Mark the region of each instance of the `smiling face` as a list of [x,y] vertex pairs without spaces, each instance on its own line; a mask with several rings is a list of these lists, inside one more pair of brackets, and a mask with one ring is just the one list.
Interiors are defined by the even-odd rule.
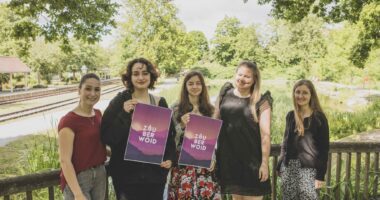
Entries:
[[246,89],[250,90],[250,89],[255,82],[253,75],[253,71],[249,68],[243,65],[237,69],[237,71],[235,77],[235,83],[237,88],[240,89],[246,90]]
[[136,63],[132,66],[131,75],[132,75],[131,78],[132,83],[135,89],[146,89],[148,88],[151,81],[151,77],[150,74],[147,69],[147,66],[141,63]]
[[309,106],[310,105],[311,93],[309,88],[305,85],[301,85],[297,87],[296,87],[294,91],[294,98],[298,106],[301,107]]
[[186,88],[190,96],[199,96],[201,94],[202,90],[202,84],[200,78],[196,75],[194,76],[192,76],[186,83]]
[[89,106],[93,106],[99,101],[100,97],[100,91],[101,93],[100,85],[100,81],[94,78],[89,78],[85,80],[79,89],[79,94],[81,102]]

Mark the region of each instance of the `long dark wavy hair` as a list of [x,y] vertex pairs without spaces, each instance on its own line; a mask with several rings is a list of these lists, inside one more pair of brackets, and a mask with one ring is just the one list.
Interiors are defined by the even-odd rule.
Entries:
[[202,74],[198,71],[192,71],[188,73],[187,73],[184,79],[181,89],[179,102],[178,107],[178,115],[176,120],[180,122],[181,120],[181,116],[193,110],[193,106],[190,102],[189,98],[189,94],[186,87],[186,83],[193,77],[197,75],[200,80],[202,87],[202,91],[199,98],[199,109],[200,113],[204,116],[211,117],[214,111],[214,108],[210,101],[207,88]]
[[139,63],[140,63],[146,66],[148,71],[150,75],[150,83],[148,87],[148,89],[153,89],[158,77],[158,73],[156,69],[152,63],[148,60],[144,58],[138,58],[131,60],[127,65],[126,69],[126,73],[122,74],[121,78],[123,83],[128,90],[133,93],[134,91],[134,86],[132,83],[131,76],[132,78],[132,68],[134,64]]

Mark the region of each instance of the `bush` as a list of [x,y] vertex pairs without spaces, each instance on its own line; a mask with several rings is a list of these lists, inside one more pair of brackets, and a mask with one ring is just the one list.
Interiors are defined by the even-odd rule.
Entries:
[[33,85],[32,88],[46,88],[49,86],[38,84],[40,85]]
[[191,68],[191,70],[195,70],[200,72],[202,73],[204,77],[211,78],[212,76],[208,68],[204,67],[201,67],[198,66]]

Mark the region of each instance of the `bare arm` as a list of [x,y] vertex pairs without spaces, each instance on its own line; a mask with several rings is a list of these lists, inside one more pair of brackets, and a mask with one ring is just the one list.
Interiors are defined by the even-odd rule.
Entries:
[[69,128],[64,128],[59,131],[59,148],[60,162],[62,170],[68,185],[73,193],[76,199],[84,198],[84,196],[79,185],[75,171],[71,160],[73,151],[74,137],[74,132]]
[[269,176],[268,166],[269,162],[269,158],[271,145],[270,136],[270,132],[271,112],[271,108],[268,108],[263,111],[260,115],[260,119],[259,123],[261,135],[261,141],[262,157],[262,161],[259,172],[260,173],[259,175],[262,182],[267,180]]
[[218,96],[215,102],[214,111],[213,116],[211,116],[215,119],[220,119],[220,112],[219,103],[220,103],[219,101],[220,97]]

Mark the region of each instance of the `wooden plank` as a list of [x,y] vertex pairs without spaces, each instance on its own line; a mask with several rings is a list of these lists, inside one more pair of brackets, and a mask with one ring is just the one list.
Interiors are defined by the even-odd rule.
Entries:
[[341,186],[340,182],[341,166],[341,159],[342,153],[337,153],[336,160],[336,183],[337,187],[335,191],[335,199],[340,199],[340,184]]
[[380,177],[379,170],[379,152],[376,152],[374,156],[374,166],[375,178],[373,186],[373,196],[377,196],[378,185],[379,175]]
[[50,186],[54,186],[59,184],[59,176],[60,170],[53,170],[51,171],[38,173],[27,175],[8,178],[2,179],[0,179],[0,196],[2,196],[20,193],[28,191],[33,191],[33,190],[45,188]]
[[331,158],[332,154],[330,152],[328,156],[327,171],[327,175],[326,182],[327,192],[328,196],[331,196],[331,191],[332,193],[331,188],[331,162],[332,156]]
[[368,188],[369,182],[369,175],[370,159],[370,153],[366,153],[365,160],[365,169],[364,174],[365,172],[364,183],[364,188],[363,193],[364,193],[363,195],[364,199],[369,199],[369,186]]
[[26,200],[32,200],[33,199],[32,195],[32,191],[26,191]]
[[354,188],[355,194],[355,199],[359,199],[360,182],[360,178],[361,164],[361,154],[362,153],[358,152],[356,154],[356,161],[355,178],[355,190]]
[[51,186],[49,188],[48,186],[49,200],[54,200],[54,188],[55,187]]
[[109,184],[108,177],[107,175],[106,186],[106,193],[105,200],[109,200]]
[[277,156],[273,156],[275,157],[272,157],[272,178],[271,182],[272,180],[271,186],[272,184],[272,198],[270,199],[275,200],[276,200],[277,190],[276,192],[277,187],[276,189],[277,181],[277,171],[276,169],[277,165],[277,161],[278,157]]
[[350,178],[351,174],[351,153],[346,153],[346,158],[345,175],[345,188],[344,199],[349,199],[350,197],[350,188],[351,182]]

